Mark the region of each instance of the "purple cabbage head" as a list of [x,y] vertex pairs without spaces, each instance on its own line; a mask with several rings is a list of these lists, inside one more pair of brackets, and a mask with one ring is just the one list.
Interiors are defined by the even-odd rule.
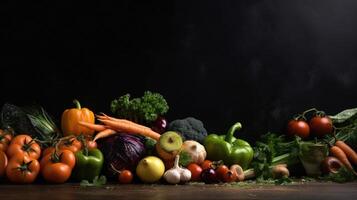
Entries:
[[98,141],[99,147],[102,152],[104,156],[105,161],[104,163],[106,171],[108,176],[113,176],[117,173],[112,168],[113,165],[117,170],[127,169],[135,172],[136,167],[139,161],[146,155],[145,146],[142,138],[134,135],[122,133],[117,134],[103,139]]

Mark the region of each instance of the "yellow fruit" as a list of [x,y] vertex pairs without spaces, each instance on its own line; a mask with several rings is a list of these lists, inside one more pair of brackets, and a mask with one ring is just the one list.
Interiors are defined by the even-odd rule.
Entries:
[[150,156],[143,158],[139,163],[136,169],[136,173],[140,179],[142,181],[146,183],[152,183],[158,181],[163,175],[165,171],[165,167],[163,162],[160,158],[153,156]]

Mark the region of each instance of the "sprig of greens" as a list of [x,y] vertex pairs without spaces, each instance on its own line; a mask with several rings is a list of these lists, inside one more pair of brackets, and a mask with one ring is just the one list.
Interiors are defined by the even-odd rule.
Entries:
[[83,187],[97,187],[105,185],[107,181],[106,177],[103,175],[99,177],[97,176],[94,178],[92,183],[91,183],[87,180],[83,180],[80,182],[80,186]]
[[141,98],[137,98],[129,99],[131,98],[130,94],[123,95],[116,99],[112,101],[110,106],[111,110],[116,116],[120,118],[124,118],[138,123],[149,123],[155,121],[159,116],[163,115],[168,112],[169,107],[166,101],[162,95],[158,93],[153,93],[147,90]]
[[280,136],[274,133],[269,132],[261,137],[261,140],[257,142],[254,148],[254,156],[253,161],[251,165],[254,170],[257,180],[266,180],[272,178],[272,175],[271,171],[272,167],[278,164],[294,165],[300,162],[299,157],[299,150],[300,140],[297,136],[293,141],[287,141],[285,137],[280,135]]
[[347,169],[346,167],[341,167],[338,171],[337,173],[331,173],[328,175],[324,177],[322,177],[323,180],[327,180],[339,183],[343,183],[348,182],[355,180],[356,180],[356,175],[354,175],[352,171]]

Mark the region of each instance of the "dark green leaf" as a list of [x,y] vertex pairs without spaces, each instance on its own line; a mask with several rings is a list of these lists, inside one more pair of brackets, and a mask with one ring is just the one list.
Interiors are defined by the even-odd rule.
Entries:
[[348,109],[341,112],[333,116],[329,116],[332,120],[332,121],[334,124],[343,123],[351,118],[357,114],[357,108],[352,108],[354,109]]
[[180,154],[180,156],[179,165],[183,166],[187,166],[188,165],[192,162],[192,158],[191,158],[190,154],[184,151],[183,150]]

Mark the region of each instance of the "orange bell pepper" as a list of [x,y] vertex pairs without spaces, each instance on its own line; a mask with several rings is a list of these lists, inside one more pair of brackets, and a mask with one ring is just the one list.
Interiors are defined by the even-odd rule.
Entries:
[[64,136],[73,135],[79,136],[80,134],[92,136],[94,134],[94,130],[88,128],[80,125],[77,122],[82,121],[95,124],[95,119],[94,114],[92,111],[87,108],[81,108],[81,106],[78,100],[74,100],[73,102],[76,106],[76,108],[68,109],[65,110],[62,115],[61,123],[62,131]]

